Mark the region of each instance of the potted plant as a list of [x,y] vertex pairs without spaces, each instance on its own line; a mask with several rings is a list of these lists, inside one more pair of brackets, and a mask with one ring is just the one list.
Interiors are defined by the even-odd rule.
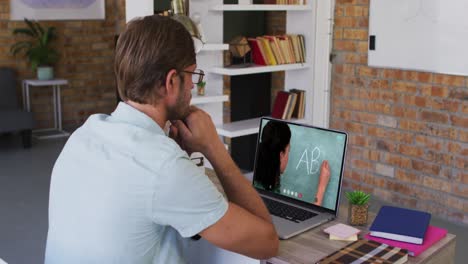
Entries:
[[368,211],[370,196],[370,194],[366,194],[365,192],[358,190],[350,192],[346,192],[346,196],[349,202],[348,221],[351,225],[366,225],[368,217]]
[[29,39],[25,40],[23,39],[12,45],[10,50],[13,55],[22,54],[29,60],[33,71],[37,70],[37,79],[44,80],[53,79],[53,70],[52,65],[57,61],[59,56],[57,51],[51,46],[51,42],[56,38],[55,27],[50,27],[44,28],[36,21],[32,21],[25,18],[24,20],[28,28],[20,28],[14,29],[13,34],[26,36]]
[[205,90],[206,82],[204,81],[202,81],[198,83],[197,86],[197,94],[201,96],[205,95]]

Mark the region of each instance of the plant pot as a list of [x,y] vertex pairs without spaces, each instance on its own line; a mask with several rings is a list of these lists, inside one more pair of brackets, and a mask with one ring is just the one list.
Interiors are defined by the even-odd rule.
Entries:
[[205,88],[204,84],[203,86],[198,85],[197,88],[197,95],[201,96],[205,95]]
[[349,204],[348,217],[348,221],[350,225],[356,225],[360,226],[365,225],[367,224],[368,214],[368,204],[364,205],[357,205]]
[[37,78],[40,80],[50,80],[54,78],[53,69],[52,67],[46,66],[41,66],[37,68]]

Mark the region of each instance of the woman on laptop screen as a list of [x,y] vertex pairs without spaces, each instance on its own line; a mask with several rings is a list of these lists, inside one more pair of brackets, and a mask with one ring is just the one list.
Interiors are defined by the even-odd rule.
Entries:
[[[287,124],[273,120],[270,120],[264,127],[261,134],[261,142],[259,143],[258,152],[257,163],[255,171],[255,179],[254,184],[266,190],[273,191],[281,194],[281,175],[286,169],[288,164],[289,158],[291,134],[291,130]],[[319,183],[317,187],[316,195],[314,204],[321,206],[322,204],[324,194],[330,178],[330,168],[327,160],[324,160],[321,165]]]

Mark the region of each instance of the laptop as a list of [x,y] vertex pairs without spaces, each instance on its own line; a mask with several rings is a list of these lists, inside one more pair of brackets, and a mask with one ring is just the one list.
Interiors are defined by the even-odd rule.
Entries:
[[[336,130],[321,128],[289,121],[276,119],[268,117],[261,117],[256,150],[252,184],[264,201],[271,215],[280,239],[287,239],[307,230],[337,218],[347,142],[347,133]],[[325,177],[319,184],[322,164],[326,159],[330,171],[328,183]],[[284,144],[289,141],[289,149],[288,155],[285,159],[285,149],[278,159],[278,145]],[[289,140],[287,134],[286,130],[290,131]]]

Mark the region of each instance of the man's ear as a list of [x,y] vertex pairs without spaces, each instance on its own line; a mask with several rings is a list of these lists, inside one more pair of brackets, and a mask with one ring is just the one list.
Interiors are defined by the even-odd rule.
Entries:
[[172,93],[174,87],[177,87],[177,83],[178,83],[177,79],[179,78],[178,75],[177,71],[175,69],[171,69],[167,74],[166,76],[165,85],[166,94],[171,94],[171,91]]

